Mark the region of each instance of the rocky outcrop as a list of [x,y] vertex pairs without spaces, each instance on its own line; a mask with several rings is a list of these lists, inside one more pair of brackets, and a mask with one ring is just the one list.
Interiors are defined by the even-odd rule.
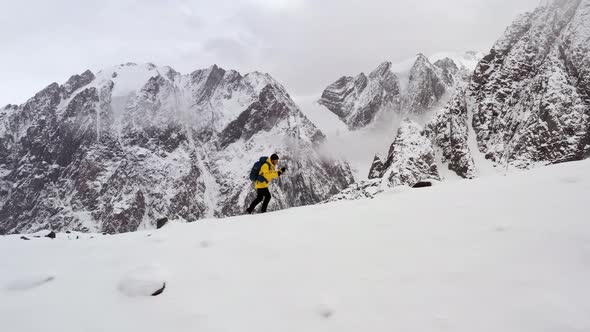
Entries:
[[474,160],[468,144],[469,136],[469,119],[465,91],[461,88],[453,97],[450,102],[429,121],[425,127],[425,136],[431,140],[437,156],[439,156],[441,163],[447,165],[449,169],[453,171],[463,178],[474,178],[477,173]]
[[379,177],[374,179],[366,180],[359,182],[354,183],[348,187],[337,194],[329,198],[326,202],[332,202],[344,200],[370,199],[381,193],[388,188]]
[[424,134],[421,127],[416,123],[406,119],[402,123],[399,129],[396,137],[390,148],[387,160],[384,165],[384,170],[380,177],[390,186],[407,185],[412,186],[420,181],[429,179],[440,180],[433,148],[431,142]]
[[370,172],[369,179],[351,185],[336,195],[332,196],[328,201],[349,200],[368,198],[372,198],[390,188],[401,186],[412,187],[419,183],[437,181],[441,180],[432,143],[420,126],[409,119],[405,119],[401,124],[396,137],[390,148],[387,158],[383,163],[380,156],[376,155]]

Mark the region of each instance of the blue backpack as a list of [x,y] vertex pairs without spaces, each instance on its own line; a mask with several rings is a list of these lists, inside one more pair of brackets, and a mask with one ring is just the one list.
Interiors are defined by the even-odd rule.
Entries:
[[249,177],[251,181],[267,182],[267,181],[261,174],[260,176],[261,167],[266,163],[267,163],[268,158],[269,157],[263,156],[256,162],[254,164],[251,169]]

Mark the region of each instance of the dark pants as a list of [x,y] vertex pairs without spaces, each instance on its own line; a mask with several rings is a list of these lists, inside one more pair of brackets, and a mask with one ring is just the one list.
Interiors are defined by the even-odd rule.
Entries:
[[257,189],[257,195],[256,199],[252,202],[250,206],[247,210],[248,213],[252,213],[256,206],[262,201],[263,201],[262,208],[261,206],[261,211],[262,213],[266,212],[268,204],[271,198],[271,194],[268,188],[259,188],[261,189]]

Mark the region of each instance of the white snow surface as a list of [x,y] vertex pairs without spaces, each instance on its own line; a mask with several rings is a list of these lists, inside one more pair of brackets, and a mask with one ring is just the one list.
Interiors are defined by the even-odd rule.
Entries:
[[[444,183],[426,189],[391,190],[371,200],[345,201],[279,211],[274,213],[167,225],[163,229],[115,235],[81,234],[60,234],[53,240],[42,237],[24,241],[17,235],[0,237],[0,311],[3,331],[257,331],[506,331],[590,331],[590,223],[587,212],[587,199],[590,195],[590,159],[508,175]],[[158,297],[146,296],[165,283],[167,288]]]

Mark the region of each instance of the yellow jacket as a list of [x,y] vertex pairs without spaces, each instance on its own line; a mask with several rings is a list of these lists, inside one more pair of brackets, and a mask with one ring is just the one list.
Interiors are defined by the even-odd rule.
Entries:
[[257,189],[268,188],[269,184],[272,180],[273,179],[279,177],[279,171],[276,170],[275,166],[271,161],[269,157],[266,162],[261,166],[261,169],[259,175],[261,175],[268,181],[266,182],[255,181],[255,188]]

